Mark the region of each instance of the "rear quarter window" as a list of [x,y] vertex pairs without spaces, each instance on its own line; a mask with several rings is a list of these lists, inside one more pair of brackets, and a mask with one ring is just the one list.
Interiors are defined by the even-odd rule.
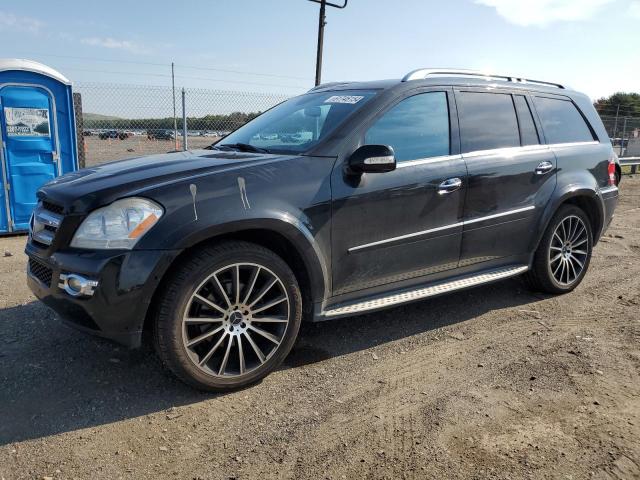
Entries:
[[534,103],[541,122],[544,133],[549,144],[581,142],[589,142],[595,140],[592,132],[582,115],[571,101],[562,99],[543,97],[534,97]]

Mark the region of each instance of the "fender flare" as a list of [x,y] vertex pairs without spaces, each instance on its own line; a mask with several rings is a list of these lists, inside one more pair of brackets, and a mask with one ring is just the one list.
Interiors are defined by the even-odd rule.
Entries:
[[307,225],[300,219],[286,213],[278,212],[262,212],[260,217],[245,218],[213,224],[185,234],[175,248],[186,250],[198,244],[222,236],[252,230],[268,230],[280,235],[293,245],[304,264],[309,278],[312,298],[314,302],[323,300],[330,290],[330,273],[327,268],[328,260]]
[[568,184],[564,186],[556,189],[551,200],[547,204],[539,221],[537,229],[532,237],[533,241],[530,251],[535,253],[543,236],[551,220],[561,205],[572,199],[579,198],[586,198],[591,207],[590,212],[584,212],[591,217],[593,215],[596,224],[593,225],[594,245],[596,244],[601,235],[604,224],[605,212],[605,205],[597,185],[590,185]]

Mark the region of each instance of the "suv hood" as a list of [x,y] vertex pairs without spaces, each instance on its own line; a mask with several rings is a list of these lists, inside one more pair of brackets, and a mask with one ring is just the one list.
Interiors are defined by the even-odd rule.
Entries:
[[119,198],[133,194],[144,195],[144,191],[157,186],[194,177],[232,169],[246,168],[247,166],[272,162],[281,159],[283,155],[207,150],[198,150],[154,155],[113,162],[72,172],[59,177],[41,187],[37,193],[37,197],[62,206],[70,213],[84,213],[112,202]]

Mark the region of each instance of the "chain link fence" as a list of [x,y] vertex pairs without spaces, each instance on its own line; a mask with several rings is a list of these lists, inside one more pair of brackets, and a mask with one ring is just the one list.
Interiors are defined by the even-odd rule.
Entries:
[[629,116],[601,115],[601,118],[614,146],[614,148],[620,157],[629,156],[640,156],[640,116]]
[[[201,148],[210,145],[221,137],[236,129],[259,114],[291,97],[284,94],[255,93],[189,88],[174,90],[170,87],[91,83],[78,83],[74,85],[77,112],[82,111],[80,126],[78,134],[81,160],[87,166],[128,158],[183,149],[186,141],[188,148]],[[186,122],[186,139],[184,133]]]
[[[175,90],[170,87],[97,83],[79,83],[74,85],[77,115],[82,112],[78,120],[81,163],[87,166],[128,158],[184,149],[185,141],[189,148],[201,148],[210,145],[221,137],[236,129],[262,112],[288,99],[291,95],[189,88]],[[601,118],[619,156],[640,156],[640,116],[606,115],[601,112]],[[183,133],[186,122],[186,139]]]

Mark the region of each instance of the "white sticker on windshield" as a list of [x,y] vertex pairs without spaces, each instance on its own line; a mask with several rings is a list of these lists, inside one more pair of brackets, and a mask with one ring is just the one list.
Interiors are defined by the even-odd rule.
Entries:
[[326,99],[324,103],[350,104],[356,104],[365,97],[363,96],[355,96],[339,95],[337,96],[332,96]]

